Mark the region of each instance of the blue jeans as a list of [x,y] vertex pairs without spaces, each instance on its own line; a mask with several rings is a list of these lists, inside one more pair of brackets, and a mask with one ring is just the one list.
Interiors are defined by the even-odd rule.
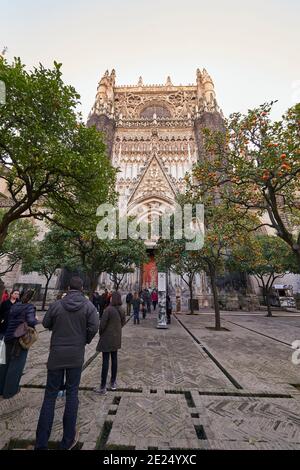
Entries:
[[111,355],[111,384],[113,384],[116,382],[117,372],[117,368],[118,364],[117,359],[117,351],[114,351],[110,352],[102,352],[103,361],[102,365],[101,380],[101,387],[103,390],[106,386],[107,379],[109,367],[109,358]]
[[138,323],[139,325],[139,309],[134,309],[134,324]]
[[68,449],[74,441],[76,433],[76,425],[79,402],[78,397],[78,391],[81,377],[82,367],[63,369],[52,370],[48,370],[46,387],[43,404],[41,409],[36,434],[36,442],[35,449],[48,449],[48,442],[51,432],[53,423],[56,399],[62,383],[64,372],[66,372],[66,381],[65,385],[66,391],[66,401],[63,419],[63,438],[60,444],[60,449]]
[[19,390],[19,385],[25,365],[28,353],[28,350],[25,350],[20,347],[17,340],[14,340],[6,343],[6,364],[0,364],[0,395],[3,395],[3,398],[10,398],[17,394]]

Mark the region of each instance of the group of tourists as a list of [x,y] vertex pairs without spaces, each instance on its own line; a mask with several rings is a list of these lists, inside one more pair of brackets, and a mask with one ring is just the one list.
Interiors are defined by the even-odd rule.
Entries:
[[104,289],[106,290],[100,295],[97,291],[93,293],[92,300],[92,302],[96,308],[99,314],[100,318],[101,318],[105,308],[110,304],[111,299],[112,295],[112,291],[108,291],[108,289]]
[[140,324],[140,316],[139,318],[140,310],[142,313],[142,317],[146,319],[146,313],[151,313],[151,302],[153,306],[153,310],[155,312],[158,301],[158,293],[156,289],[153,289],[151,293],[147,288],[146,288],[139,292],[133,292],[135,293],[130,292],[126,295],[127,315],[130,316],[131,314],[131,307],[133,308],[133,312],[134,324]]
[[[146,288],[139,292],[141,293],[134,292],[134,295],[130,291],[126,296],[127,315],[130,316],[131,314],[131,306],[133,309],[133,316],[134,324],[140,324],[140,318],[139,316],[141,310],[142,316],[145,320],[146,316],[146,312],[149,313],[151,312],[151,302],[153,307],[153,310],[155,313],[158,302],[158,293],[157,289],[153,289],[151,293],[147,288]],[[171,322],[172,307],[172,303],[169,294],[166,297],[166,309],[167,323],[170,324]]]
[[[106,288],[102,295],[94,293],[91,302],[83,292],[83,281],[78,277],[73,277],[70,281],[68,291],[51,304],[44,317],[42,323],[37,319],[35,306],[30,302],[35,291],[29,290],[21,294],[18,290],[14,290],[9,294],[3,295],[0,307],[0,339],[1,343],[0,378],[0,395],[5,399],[15,396],[20,390],[20,382],[24,369],[29,348],[37,338],[36,327],[40,322],[47,329],[51,331],[50,350],[47,363],[47,377],[44,397],[37,426],[35,450],[46,450],[52,429],[56,400],[64,389],[66,398],[63,420],[63,436],[60,445],[60,449],[71,450],[77,444],[79,436],[76,426],[79,402],[78,397],[79,387],[84,360],[85,346],[91,342],[98,331],[100,336],[96,350],[102,353],[102,367],[99,386],[95,387],[94,392],[101,395],[106,395],[108,389],[117,390],[118,351],[121,347],[122,328],[126,321],[125,313],[122,307],[122,300],[119,292],[109,292]],[[149,289],[144,289],[139,293],[128,293],[126,297],[127,314],[130,315],[133,306],[134,324],[140,324],[139,313],[141,308],[144,319],[151,310],[151,301],[155,312],[158,301],[158,293],[155,288],[150,294]],[[172,305],[167,297],[167,315],[170,320]],[[110,362],[111,360],[111,373],[109,386],[107,382]],[[3,360],[3,344],[5,348],[5,360]],[[32,332],[28,341],[28,331]]]
[[[69,284],[68,292],[60,298],[51,304],[42,321],[43,327],[51,331],[50,351],[47,363],[47,377],[44,397],[37,426],[35,450],[47,450],[53,423],[56,400],[63,387],[66,392],[66,399],[63,420],[63,436],[60,445],[61,449],[70,450],[76,446],[79,436],[76,426],[79,402],[78,397],[79,387],[84,360],[85,346],[90,343],[98,331],[100,336],[96,350],[102,353],[102,365],[100,385],[93,390],[100,395],[107,395],[107,389],[116,390],[118,359],[117,353],[121,346],[121,330],[125,323],[125,313],[122,307],[121,295],[117,292],[105,292],[106,300],[103,309],[95,307],[95,298],[92,303],[83,293],[83,283],[79,277],[73,277]],[[20,390],[20,382],[25,365],[29,347],[24,344],[23,337],[16,334],[18,330],[29,328],[33,331],[38,323],[35,307],[30,302],[34,291],[27,291],[20,300],[20,292],[15,290],[1,303],[0,310],[1,343],[5,345],[5,360],[0,362],[0,395],[5,399],[14,397]],[[111,360],[111,369],[110,386],[107,385],[110,358]]]

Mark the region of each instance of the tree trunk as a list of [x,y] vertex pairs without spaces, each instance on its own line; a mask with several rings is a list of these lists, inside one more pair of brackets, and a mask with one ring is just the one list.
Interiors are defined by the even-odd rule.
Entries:
[[271,304],[270,306],[269,292],[270,291],[266,290],[266,294],[265,296],[267,308],[267,317],[272,317]]
[[193,314],[194,314],[193,301],[193,278],[189,284],[190,296],[190,313]]
[[90,286],[89,297],[92,302],[94,291],[95,293],[98,283],[99,274],[91,273],[89,277],[90,281]]
[[45,310],[45,306],[46,302],[48,289],[49,283],[52,277],[52,274],[47,280],[44,291],[43,299],[42,304],[42,308],[41,308],[43,312]]
[[213,293],[214,304],[215,316],[215,329],[220,331],[221,327],[220,309],[219,305],[217,288],[216,283],[216,273],[214,268],[210,266],[209,270],[210,272],[211,285]]

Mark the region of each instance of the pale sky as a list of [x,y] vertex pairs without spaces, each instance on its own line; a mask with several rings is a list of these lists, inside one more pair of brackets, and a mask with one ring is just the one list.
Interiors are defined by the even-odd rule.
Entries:
[[97,84],[106,69],[116,68],[117,85],[136,84],[140,75],[147,84],[165,83],[167,75],[171,76],[173,84],[183,84],[196,83],[196,69],[205,67],[214,80],[218,102],[226,116],[235,111],[243,112],[266,101],[278,99],[273,116],[278,119],[284,111],[300,99],[300,73],[299,58],[300,30],[299,26],[300,4],[299,0],[254,0],[248,1],[226,0],[29,0],[0,0],[0,48],[8,46],[7,59],[17,56],[30,68],[40,62],[46,66],[51,66],[54,60],[62,63],[65,82],[72,84],[81,95],[81,110],[85,119],[94,101]]

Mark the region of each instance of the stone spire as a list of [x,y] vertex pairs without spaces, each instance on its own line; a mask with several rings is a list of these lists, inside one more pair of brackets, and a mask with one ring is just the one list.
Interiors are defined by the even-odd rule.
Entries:
[[171,86],[174,84],[172,84],[170,76],[167,77],[166,86]]
[[142,76],[140,76],[138,81],[138,85],[139,87],[143,86],[143,81]]

